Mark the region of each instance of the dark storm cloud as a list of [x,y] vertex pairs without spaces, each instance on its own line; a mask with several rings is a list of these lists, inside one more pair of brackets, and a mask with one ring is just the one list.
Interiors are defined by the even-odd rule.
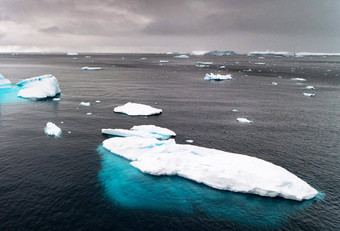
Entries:
[[[215,46],[221,46],[223,41],[228,41],[228,45],[240,43],[239,37],[246,34],[249,38],[243,36],[243,42],[248,43],[254,39],[263,40],[263,35],[268,36],[266,43],[272,39],[284,39],[291,39],[291,45],[297,40],[318,38],[318,44],[322,44],[322,38],[331,39],[336,43],[340,36],[340,0],[326,0],[322,1],[310,0],[212,0],[175,0],[171,1],[163,0],[134,0],[129,1],[119,0],[101,0],[97,1],[89,0],[0,0],[0,32],[6,35],[8,42],[17,45],[34,44],[39,47],[39,42],[44,42],[44,38],[49,41],[50,36],[60,35],[64,40],[55,41],[61,47],[69,45],[69,42],[77,36],[85,40],[89,37],[99,37],[91,42],[97,45],[109,46],[114,45],[119,47],[121,42],[129,41],[140,46],[143,40],[145,47],[154,46],[169,46],[176,47],[176,41],[182,44],[194,38],[200,40],[200,44],[209,43],[213,40],[221,42]],[[273,45],[277,46],[280,42],[276,41]],[[171,35],[174,39],[167,40]],[[34,36],[40,38],[35,40]],[[134,39],[141,42],[132,41]],[[5,45],[4,41],[0,45]],[[340,49],[338,44],[336,49]]]

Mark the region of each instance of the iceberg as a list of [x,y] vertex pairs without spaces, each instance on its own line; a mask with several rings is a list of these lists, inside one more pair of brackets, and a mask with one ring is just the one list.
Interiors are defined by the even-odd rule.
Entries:
[[204,80],[210,80],[208,81],[213,80],[218,81],[227,80],[231,80],[232,78],[231,74],[221,75],[222,74],[217,74],[209,73],[211,74],[206,74],[204,78]]
[[235,55],[237,54],[233,51],[224,50],[218,51],[220,50],[214,50],[216,51],[212,51],[204,53],[204,55],[211,56],[230,56]]
[[204,55],[210,51],[193,51],[189,54],[195,56],[200,56]]
[[288,57],[292,57],[296,54],[293,52],[279,51],[277,52],[268,50],[266,51],[258,51],[250,52],[249,51],[248,56],[277,56]]
[[255,65],[264,65],[266,64],[262,62],[259,62],[255,63]]
[[53,75],[50,74],[44,75],[36,77],[25,79],[20,82],[16,85],[22,88],[18,93],[17,96],[19,97],[33,99],[42,99],[50,97],[54,97],[59,94],[61,93],[61,91],[59,87],[58,81]]
[[273,81],[272,84],[273,85],[277,85],[279,84]]
[[173,56],[173,58],[186,59],[190,58],[190,56],[183,54],[179,55]]
[[306,79],[300,78],[293,78],[290,80],[295,81],[306,81]]
[[306,89],[313,89],[314,91],[315,87],[313,86],[306,86]]
[[57,126],[53,123],[52,122],[48,122],[46,125],[45,129],[44,130],[45,133],[50,136],[60,137],[62,133],[62,130]]
[[253,121],[251,121],[246,118],[237,118],[237,121],[241,123],[253,123]]
[[71,56],[77,56],[79,54],[75,52],[69,52],[67,53],[66,54],[66,55]]
[[310,52],[298,52],[294,54],[298,57],[311,56],[340,56],[340,53],[326,53]]
[[232,112],[238,112],[238,110],[237,109],[233,109]]
[[169,63],[169,60],[160,60],[159,63]]
[[124,105],[120,106],[114,108],[114,112],[119,113],[123,113],[132,116],[148,116],[152,115],[161,114],[162,113],[162,109],[153,108],[153,107],[147,105],[129,102]]
[[175,175],[200,183],[204,184],[216,189],[236,192],[247,193],[270,197],[281,197],[299,201],[313,198],[318,192],[304,181],[280,166],[275,165],[271,163],[254,157],[191,145],[192,144],[176,144],[174,139],[160,141],[154,138],[143,138],[134,136],[125,138],[117,137],[107,139],[103,141],[103,147],[112,153],[130,160],[130,164],[144,173],[155,175],[166,175],[170,176]]
[[312,93],[303,93],[304,96],[313,97],[316,95]]
[[82,70],[102,70],[102,68],[100,67],[83,67]]
[[90,102],[81,102],[80,105],[83,106],[90,106]]
[[10,88],[11,86],[11,81],[7,79],[1,74],[0,75],[0,88]]
[[131,130],[123,129],[102,129],[102,133],[105,134],[114,136],[127,137],[133,136],[147,138],[154,138],[162,140],[165,140],[170,138],[176,136],[176,133],[166,128],[159,127],[154,125],[141,125],[139,126],[135,126],[130,129]]

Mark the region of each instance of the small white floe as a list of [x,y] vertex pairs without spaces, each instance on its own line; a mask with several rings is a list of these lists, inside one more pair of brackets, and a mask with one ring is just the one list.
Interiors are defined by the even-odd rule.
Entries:
[[185,140],[186,143],[193,143],[195,141],[191,140]]
[[279,84],[273,81],[272,84],[273,85],[277,85]]
[[51,100],[56,101],[60,101],[60,98],[54,98]]
[[59,123],[63,124],[65,122],[62,121]]
[[154,115],[162,113],[162,109],[153,108],[153,107],[147,105],[129,102],[124,105],[120,106],[114,108],[114,112],[119,113],[123,113],[132,116],[145,116]]
[[303,93],[304,96],[310,97],[314,97],[316,95],[312,93]]
[[102,70],[102,68],[100,67],[83,67],[82,70]]
[[209,68],[210,66],[211,65],[197,64],[196,63],[196,67],[203,68]]
[[224,66],[220,66],[219,69],[226,69],[226,66],[222,65]]
[[294,52],[278,51],[279,52],[272,51],[266,50],[268,51],[258,51],[250,52],[249,51],[248,56],[276,56],[289,57],[293,57],[295,55]]
[[204,80],[213,80],[217,81],[226,80],[231,80],[232,78],[231,74],[221,75],[222,74],[217,74],[209,73],[211,74],[206,74],[204,78]]
[[53,123],[52,122],[48,122],[45,127],[44,132],[48,135],[58,137],[60,137],[62,133],[62,130],[57,126]]
[[293,78],[290,80],[295,81],[306,81],[306,79],[302,78]]
[[81,102],[80,105],[83,106],[90,106],[90,102]]
[[162,140],[165,140],[170,138],[176,136],[176,133],[166,128],[159,127],[154,125],[138,125],[140,126],[135,126],[130,129],[131,130],[123,129],[102,129],[102,133],[105,134],[114,136],[125,137],[129,137],[133,136],[147,138],[154,138]]
[[314,91],[315,87],[313,86],[306,86],[306,89],[313,89]]
[[253,123],[253,121],[251,121],[246,118],[237,118],[237,121],[241,123]]
[[242,70],[245,72],[252,72],[252,69],[244,69],[246,70]]
[[69,52],[67,53],[66,54],[66,55],[71,56],[77,56],[79,54],[75,52]]
[[144,57],[142,57],[141,60],[146,60],[146,58]]
[[68,134],[71,134],[71,131],[68,131]]
[[185,59],[191,58],[187,55],[183,55],[185,54],[181,55],[175,56],[172,58]]
[[266,64],[262,62],[259,62],[255,63],[255,65],[264,65]]
[[78,60],[78,58],[74,57],[75,58],[71,58],[74,60]]
[[94,101],[97,103],[101,103],[101,101],[99,100]]
[[160,60],[159,63],[169,63],[169,60]]
[[237,109],[233,109],[232,112],[236,112],[235,113],[239,111]]
[[87,115],[92,115],[94,113],[89,112],[87,113],[85,114]]
[[44,75],[36,77],[25,79],[19,82],[17,85],[23,89],[18,92],[17,96],[19,97],[33,99],[42,99],[50,97],[54,97],[58,94],[62,92],[61,91],[59,87],[58,81],[53,75],[47,74],[48,75]]

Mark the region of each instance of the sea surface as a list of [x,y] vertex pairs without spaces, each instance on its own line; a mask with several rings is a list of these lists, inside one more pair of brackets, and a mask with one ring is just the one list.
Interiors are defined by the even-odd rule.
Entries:
[[[78,56],[25,54],[12,55],[3,53],[0,57],[0,73],[16,84],[22,79],[50,73],[57,78],[62,92],[60,101],[47,100],[33,101],[16,98],[18,88],[0,89],[0,230],[309,230],[340,230],[340,57],[268,57],[262,58],[239,55],[227,57],[205,56],[193,56],[189,59],[174,59],[170,54],[82,54]],[[221,191],[175,176],[149,176],[132,167],[126,159],[117,156],[104,149],[100,143],[108,137],[101,134],[101,128],[119,128],[128,129],[135,125],[152,124],[170,129],[177,133],[176,142],[183,144],[189,139],[194,140],[195,145],[254,156],[268,161],[285,168],[307,182],[320,192],[316,199],[301,202]],[[160,116],[135,117],[114,113],[113,108],[128,102],[140,103],[164,109]],[[53,122],[63,130],[62,138],[49,137],[43,132],[47,122]],[[203,80],[205,73],[232,74],[233,80],[216,82]],[[254,124],[240,124],[236,120],[239,116],[253,120]],[[197,61],[214,62],[209,68],[197,68]],[[85,66],[104,68],[97,71],[85,71],[80,69]],[[306,82],[291,81],[296,77],[305,78]],[[305,97],[304,92],[316,93],[315,97]],[[81,101],[91,103],[90,107],[80,106]],[[315,90],[304,89],[309,85],[314,85]],[[170,60],[161,64],[159,60]],[[219,69],[224,64],[227,69]],[[271,85],[273,81],[279,85]],[[231,111],[237,109],[237,113]]]

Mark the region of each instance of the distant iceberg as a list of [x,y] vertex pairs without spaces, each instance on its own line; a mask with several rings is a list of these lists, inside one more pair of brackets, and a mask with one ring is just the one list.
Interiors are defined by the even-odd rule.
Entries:
[[294,54],[298,57],[311,56],[340,56],[340,53],[325,53],[309,52],[299,52]]
[[316,95],[313,93],[303,93],[304,96],[313,97]]
[[273,81],[272,84],[273,85],[277,85],[279,84]]
[[6,79],[3,75],[0,74],[0,88],[10,88],[12,84],[10,80]]
[[152,115],[161,114],[162,113],[162,109],[153,108],[153,107],[147,105],[129,102],[124,105],[120,106],[114,108],[114,112],[119,113],[123,113],[132,116],[148,116]]
[[160,141],[154,138],[145,138],[133,136],[125,138],[118,137],[107,139],[103,141],[103,147],[116,155],[121,156],[131,161],[131,165],[144,173],[155,175],[176,175],[196,182],[205,184],[216,189],[238,192],[256,194],[261,196],[276,197],[276,196],[299,201],[313,198],[318,192],[304,181],[283,168],[266,161],[253,157],[240,154],[231,153],[187,144],[176,144],[174,139]]
[[295,81],[306,81],[306,79],[302,78],[293,78],[290,80]]
[[209,56],[230,56],[235,55],[237,54],[233,51],[225,50],[214,50],[216,51],[212,51],[204,53],[204,55]]
[[306,86],[306,89],[313,89],[314,91],[315,87],[313,86]]
[[67,53],[66,54],[66,55],[71,56],[77,56],[79,54],[75,52],[69,52]]
[[187,55],[183,55],[185,54],[181,55],[178,55],[173,57],[173,58],[186,59],[191,58]]
[[250,52],[249,51],[248,56],[279,56],[288,57],[292,57],[296,54],[293,52],[279,51],[277,52],[268,50],[266,51],[258,51]]
[[206,74],[204,78],[204,80],[213,80],[218,81],[227,80],[231,80],[232,78],[231,74],[221,75],[222,74],[217,74],[209,73],[211,74]]
[[48,135],[58,137],[60,137],[62,133],[62,130],[57,126],[53,123],[52,122],[48,122],[45,127],[44,132]]
[[105,134],[114,136],[127,137],[133,136],[147,138],[154,138],[162,140],[165,140],[170,138],[176,136],[176,133],[166,128],[159,127],[154,125],[138,125],[140,126],[135,126],[130,129],[131,130],[123,129],[102,129],[102,133]]
[[102,70],[102,68],[100,67],[83,67],[82,70]]
[[83,106],[90,106],[90,102],[81,102],[80,105]]
[[241,123],[253,123],[253,121],[249,120],[246,118],[237,118],[237,121]]
[[160,60],[159,63],[169,63],[169,60]]
[[193,51],[189,54],[195,56],[199,56],[204,55],[210,51]]
[[61,91],[59,87],[58,81],[53,75],[49,74],[45,75],[44,75],[36,77],[25,79],[20,82],[16,85],[22,88],[18,93],[17,96],[20,97],[24,98],[35,99],[37,100],[55,96],[61,93]]

